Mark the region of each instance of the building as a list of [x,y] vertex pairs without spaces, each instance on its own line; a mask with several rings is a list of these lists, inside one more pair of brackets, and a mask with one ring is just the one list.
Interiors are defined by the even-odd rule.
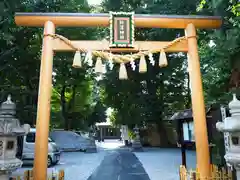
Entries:
[[98,130],[98,134],[97,137],[100,141],[104,141],[104,139],[120,139],[121,137],[120,128],[116,127],[115,127],[109,122],[102,122],[100,123],[96,123],[96,126]]

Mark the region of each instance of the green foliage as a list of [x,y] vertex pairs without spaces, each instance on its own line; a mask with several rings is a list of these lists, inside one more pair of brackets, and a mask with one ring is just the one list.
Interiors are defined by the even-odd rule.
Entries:
[[[17,115],[20,120],[33,125],[36,120],[36,116],[38,93],[38,89],[40,62],[42,38],[42,28],[36,28],[16,27],[14,20],[14,12],[90,12],[91,10],[86,0],[65,0],[53,1],[51,0],[45,1],[10,0],[2,2],[0,7],[3,8],[0,21],[0,48],[0,72],[1,78],[0,82],[1,90],[1,100],[4,101],[8,93],[12,94],[15,102],[17,103],[18,110]],[[65,53],[57,54],[54,58],[54,71],[53,82],[54,86],[52,91],[51,112],[52,126],[60,128],[67,127],[85,127],[86,121],[93,111],[96,104],[92,93],[94,86],[94,75],[85,64],[82,70],[72,69],[71,64],[74,54]],[[99,29],[85,28],[58,28],[57,33],[65,35],[70,39],[96,39],[98,34],[95,32]]]
[[[201,68],[203,76],[204,91],[207,104],[228,102],[232,91],[240,91],[233,70],[240,72],[239,48],[240,38],[239,3],[235,1],[214,0],[210,1],[198,0],[104,0],[100,7],[90,7],[86,0],[31,1],[23,0],[7,0],[0,4],[1,11],[0,26],[0,94],[1,101],[5,100],[8,93],[12,94],[13,100],[17,102],[18,111],[17,116],[26,123],[35,124],[37,105],[42,36],[42,28],[35,28],[17,27],[14,22],[14,12],[18,11],[27,12],[85,12],[132,11],[145,14],[191,14],[220,15],[225,20],[221,30],[199,30],[199,49],[201,60]],[[127,124],[131,129],[136,124],[144,126],[154,123],[161,129],[162,121],[178,110],[191,107],[190,95],[187,68],[186,55],[181,53],[174,53],[168,54],[169,66],[165,68],[158,68],[158,54],[154,55],[155,63],[154,67],[147,61],[148,72],[144,74],[138,74],[138,61],[136,71],[133,71],[128,63],[127,65],[129,79],[125,82],[118,79],[119,68],[116,64],[112,70],[108,69],[102,80],[97,81],[96,76],[93,72],[93,68],[84,63],[82,69],[73,69],[71,65],[74,53],[57,53],[54,58],[52,95],[51,104],[51,111],[52,127],[65,128],[86,128],[96,122],[105,121],[106,117],[105,112],[108,106],[115,109],[109,119],[115,124]],[[92,40],[110,37],[108,30],[101,28],[58,28],[57,33],[72,39]],[[156,29],[136,29],[135,40],[170,41],[185,34],[182,30],[168,29]],[[214,46],[209,46],[209,41],[214,42]]]
[[[139,74],[138,69],[138,61],[137,64],[137,70],[133,72],[129,64],[127,67],[129,79],[126,81],[122,81],[118,79],[118,71],[119,67],[117,65],[110,71],[108,71],[103,81],[105,88],[105,101],[108,106],[116,109],[113,120],[115,124],[127,124],[130,128],[135,126],[135,124],[144,125],[144,124],[153,123],[161,124],[161,121],[174,113],[177,109],[183,109],[188,106],[189,94],[188,94],[186,78],[187,77],[185,64],[186,56],[182,54],[175,54],[168,54],[169,67],[160,69],[158,66],[158,60],[159,56],[157,53],[154,57],[156,62],[154,66],[151,65],[148,60],[148,72],[145,74]],[[186,0],[179,3],[179,1],[130,1],[132,0],[124,1],[105,0],[102,7],[104,12],[108,12],[109,10],[118,11],[135,11],[135,13],[148,13],[155,14],[153,13],[168,14],[182,14],[195,13],[195,1],[188,1]],[[170,41],[179,36],[184,35],[184,32],[180,30],[154,29],[136,29],[136,40],[153,40]]]
[[[205,93],[206,101],[208,104],[215,103],[221,103],[226,104],[231,98],[230,94],[234,91],[239,91],[239,86],[240,85],[236,86],[238,80],[236,75],[233,71],[240,73],[240,47],[240,33],[239,35],[240,27],[240,22],[239,18],[236,13],[233,13],[233,8],[239,4],[235,1],[227,1],[215,0],[210,4],[209,2],[204,5],[200,11],[212,11],[213,8],[217,14],[222,16],[224,20],[224,23],[220,31],[213,31],[209,32],[205,31],[200,32],[205,35],[200,39],[200,53]],[[209,45],[210,39],[212,43],[213,42],[211,46]]]

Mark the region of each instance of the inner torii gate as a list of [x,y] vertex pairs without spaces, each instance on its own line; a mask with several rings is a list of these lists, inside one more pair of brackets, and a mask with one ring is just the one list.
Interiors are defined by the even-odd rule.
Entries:
[[[60,40],[47,35],[55,33],[56,26],[59,27],[92,27],[96,26],[107,27],[110,25],[109,18],[109,14],[97,14],[75,13],[16,13],[15,17],[15,21],[18,26],[39,27],[44,27],[43,38],[41,63],[39,89],[38,107],[37,114],[35,154],[34,165],[34,180],[46,180],[47,176],[47,166],[48,144],[49,129],[50,109],[51,92],[52,86],[52,78],[53,56],[54,51],[76,51],[73,48]],[[166,52],[184,52],[188,53],[188,64],[191,86],[192,105],[194,121],[197,159],[197,166],[202,178],[210,176],[210,167],[209,152],[204,101],[199,59],[196,33],[196,29],[220,28],[222,21],[220,17],[204,16],[186,16],[164,15],[152,15],[134,14],[134,21],[135,27],[144,28],[167,28],[184,29],[186,35],[185,39],[165,49]],[[138,52],[141,46],[141,51],[155,49],[160,49],[171,42],[141,41],[136,41],[133,48],[110,48],[108,42],[92,41],[70,41],[76,46],[80,48],[105,51],[118,52]]]

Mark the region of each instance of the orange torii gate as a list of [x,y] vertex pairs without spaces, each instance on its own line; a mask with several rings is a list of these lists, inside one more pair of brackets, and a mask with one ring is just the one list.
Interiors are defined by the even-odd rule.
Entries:
[[[39,27],[44,27],[43,37],[39,88],[39,92],[37,116],[37,124],[34,167],[34,180],[46,180],[47,174],[48,136],[49,132],[50,106],[52,82],[52,77],[53,55],[54,51],[76,51],[73,47],[57,38],[48,35],[54,35],[56,27],[90,27],[99,26],[106,27],[110,25],[109,14],[66,13],[16,13],[15,17],[15,21],[18,26]],[[211,28],[219,28],[222,23],[221,17],[205,16],[186,16],[164,15],[152,15],[134,14],[134,23],[135,27],[144,28],[168,28],[183,29],[185,30],[186,38],[170,46],[165,49],[166,52],[184,52],[188,53],[188,63],[191,86],[192,105],[194,121],[197,158],[197,166],[202,178],[210,176],[210,167],[209,152],[207,132],[204,101],[199,59],[196,33],[196,29]],[[142,51],[156,49],[161,49],[166,46],[171,42],[140,41],[136,41],[133,48],[110,48],[108,42],[92,41],[70,41],[74,47],[95,50],[115,52],[138,52],[140,46]]]

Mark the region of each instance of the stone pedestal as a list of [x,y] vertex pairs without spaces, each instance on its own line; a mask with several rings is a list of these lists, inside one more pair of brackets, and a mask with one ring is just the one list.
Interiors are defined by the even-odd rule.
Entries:
[[139,129],[137,126],[134,128],[134,131],[136,136],[132,144],[132,146],[131,151],[138,152],[142,152],[143,150],[142,145],[140,140]]

